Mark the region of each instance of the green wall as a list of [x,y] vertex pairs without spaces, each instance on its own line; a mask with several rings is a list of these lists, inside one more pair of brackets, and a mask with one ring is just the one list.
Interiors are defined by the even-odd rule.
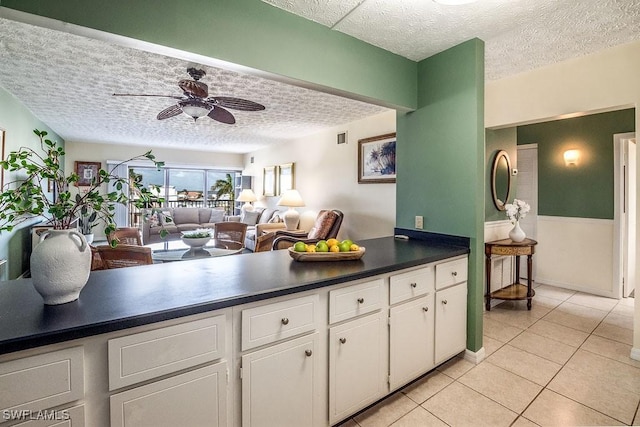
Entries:
[[414,229],[414,216],[424,215],[424,230],[431,232],[471,237],[471,249],[469,279],[468,313],[469,329],[467,348],[476,351],[482,347],[483,258],[484,233],[483,224],[485,208],[484,143],[484,42],[474,39],[419,62],[418,99],[419,107],[416,111],[406,114],[397,114],[397,154],[396,227]]
[[[493,162],[497,152],[503,150],[507,152],[513,169],[516,165],[517,153],[517,131],[515,127],[496,130],[486,130],[485,155],[485,181],[486,185],[485,190],[485,221],[499,221],[507,219],[505,212],[497,209],[493,201],[491,185],[491,177]],[[515,191],[517,180],[517,176],[511,176],[511,187],[509,201],[512,201],[515,195]]]
[[[635,109],[622,110],[517,127],[517,145],[538,143],[538,215],[604,219],[613,219],[614,211],[614,161],[613,134],[635,131]],[[562,153],[569,149],[579,149],[581,153],[580,163],[576,166],[565,166]]]
[[1,0],[1,6],[113,33],[218,59],[353,94],[393,107],[398,106],[408,111],[416,107],[416,79],[417,63],[295,15],[283,11],[258,0],[66,0]]
[[[33,129],[47,130],[50,139],[56,139],[64,145],[64,141],[47,126],[33,115],[27,108],[4,89],[0,88],[0,129],[5,130],[5,156],[11,151],[16,151],[22,146],[39,149],[39,139],[33,133]],[[22,224],[11,232],[0,232],[0,259],[8,259],[8,277],[0,277],[0,280],[17,278],[28,269],[31,244],[30,225],[37,221],[31,220]],[[6,184],[16,179],[15,173],[4,171],[4,180]]]

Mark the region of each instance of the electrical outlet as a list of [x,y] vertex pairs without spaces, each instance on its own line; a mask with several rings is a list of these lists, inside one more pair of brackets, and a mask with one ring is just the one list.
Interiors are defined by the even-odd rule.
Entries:
[[415,228],[418,229],[423,229],[423,216],[416,216],[415,219]]

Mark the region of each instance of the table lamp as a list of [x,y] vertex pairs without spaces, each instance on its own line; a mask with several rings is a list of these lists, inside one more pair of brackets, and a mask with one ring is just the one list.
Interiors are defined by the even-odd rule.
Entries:
[[241,208],[243,212],[244,211],[250,212],[254,210],[254,206],[250,204],[258,199],[251,189],[243,189],[236,200],[241,202],[245,202]]
[[297,190],[286,190],[276,205],[281,206],[285,206],[290,208],[285,213],[283,218],[284,220],[286,230],[294,230],[297,228],[299,221],[299,213],[293,207],[301,207],[305,206],[304,202],[301,197]]

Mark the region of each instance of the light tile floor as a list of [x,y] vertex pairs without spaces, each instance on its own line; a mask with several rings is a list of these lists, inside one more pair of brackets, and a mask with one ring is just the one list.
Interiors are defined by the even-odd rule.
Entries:
[[504,301],[484,314],[484,343],[486,357],[478,366],[464,360],[460,355],[372,407],[341,424],[343,427],[489,426],[587,426],[640,425],[640,363],[629,357],[632,346],[634,298],[616,300],[538,284],[531,311],[527,311],[525,301]]

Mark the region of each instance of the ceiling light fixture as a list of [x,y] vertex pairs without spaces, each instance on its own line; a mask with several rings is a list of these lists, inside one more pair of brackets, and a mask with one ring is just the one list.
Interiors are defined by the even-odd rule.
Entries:
[[192,99],[179,102],[178,104],[181,110],[186,114],[191,117],[196,121],[200,117],[208,115],[211,110],[211,106],[204,102],[196,99]]
[[478,0],[432,0],[435,2],[439,4],[446,5],[462,5],[472,3]]

